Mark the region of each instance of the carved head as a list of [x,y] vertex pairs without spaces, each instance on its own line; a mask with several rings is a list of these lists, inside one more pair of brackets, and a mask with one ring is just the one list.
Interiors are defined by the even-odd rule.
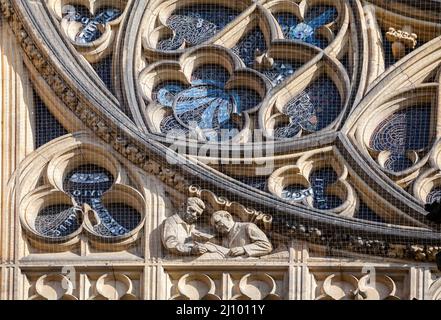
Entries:
[[232,216],[229,212],[225,211],[217,211],[212,214],[211,221],[212,225],[216,228],[217,231],[223,234],[225,234],[229,232],[233,227],[235,222],[234,221]]
[[182,210],[181,215],[182,218],[186,223],[191,224],[195,223],[197,220],[202,214],[205,208],[205,204],[204,203],[201,199],[194,197],[189,197],[187,200],[187,204],[185,210]]

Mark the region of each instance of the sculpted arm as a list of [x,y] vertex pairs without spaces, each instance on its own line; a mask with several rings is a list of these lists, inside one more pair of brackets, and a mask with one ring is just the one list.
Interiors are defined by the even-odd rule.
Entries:
[[178,234],[179,230],[177,225],[168,219],[164,223],[162,235],[162,241],[164,246],[169,252],[180,255],[187,255],[191,254],[192,249],[193,245],[191,244],[186,244],[178,241]]
[[243,247],[248,256],[253,257],[257,257],[262,256],[268,254],[272,251],[272,246],[265,233],[261,230],[254,224],[249,224],[247,228],[247,234],[251,241],[251,243],[244,246]]

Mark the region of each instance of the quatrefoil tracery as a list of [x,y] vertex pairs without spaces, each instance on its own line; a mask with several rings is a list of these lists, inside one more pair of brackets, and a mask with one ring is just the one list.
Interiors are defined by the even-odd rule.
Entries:
[[[227,131],[227,139],[235,136],[244,128],[248,118],[247,114],[256,111],[269,88],[268,82],[251,69],[241,68],[240,62],[227,51],[220,47],[202,47],[183,56],[179,63],[161,62],[145,69],[140,76],[141,84],[145,99],[149,104],[146,114],[149,124],[159,132],[166,133],[170,131],[187,133],[192,129],[197,132],[197,139],[210,141],[225,140],[221,130]],[[168,128],[165,123],[170,123],[170,117],[175,121]]]
[[[225,60],[234,61],[236,74],[239,70],[256,70],[243,79],[243,83],[253,83],[252,77],[262,79],[268,89],[264,90],[250,86],[245,87],[246,91],[258,91],[261,99],[271,99],[278,95],[285,96],[282,83],[290,85],[295,93],[290,99],[302,102],[285,101],[287,105],[291,102],[291,106],[279,106],[275,109],[264,106],[275,102],[269,100],[259,105],[261,115],[248,117],[258,108],[249,108],[241,124],[228,124],[229,129],[234,126],[236,135],[233,141],[249,142],[248,129],[263,129],[266,139],[286,139],[311,133],[332,127],[346,105],[349,87],[349,81],[345,69],[333,56],[344,53],[343,48],[331,44],[338,36],[340,40],[347,31],[348,15],[345,2],[302,1],[298,3],[291,1],[269,1],[263,4],[256,4],[216,2],[227,7],[219,16],[212,16],[216,10],[207,3],[188,1],[177,2],[172,0],[150,9],[158,15],[147,20],[142,38],[145,56],[151,65],[142,71],[139,77],[142,92],[147,103],[146,122],[152,132],[166,134],[173,129],[181,135],[189,135],[200,140],[217,141],[198,132],[207,128],[191,128],[179,114],[179,101],[193,99],[191,109],[196,111],[207,98],[217,101],[218,105],[226,104],[227,97],[218,97],[224,93],[206,94],[201,100],[186,96],[176,82],[180,82],[187,87],[192,81],[184,64],[192,64],[191,58],[197,66],[210,55],[216,55],[221,45],[230,57],[214,61],[213,69],[225,66]],[[323,60],[325,73],[323,79],[311,68],[302,72],[307,74],[306,79],[296,72],[304,64],[315,59]],[[226,112],[213,112],[214,106],[205,108],[205,115],[222,127],[218,118],[227,113],[236,114],[237,104],[232,103],[233,107],[217,106],[218,110],[230,109]],[[161,90],[157,96],[169,97],[161,105],[169,108],[159,108],[154,102],[153,92],[158,81],[171,81],[168,91]],[[330,92],[331,101],[321,101],[318,93],[324,89]],[[199,29],[212,31],[204,33],[201,39],[190,39]],[[167,57],[174,59],[179,58],[180,68],[172,66],[171,60],[160,60]],[[282,23],[276,17],[287,16],[293,17]],[[325,55],[319,47],[326,47],[331,56]],[[308,95],[309,104],[303,103],[300,98]],[[299,83],[306,84],[300,91],[297,87]],[[193,87],[188,93],[198,94]],[[170,73],[183,73],[184,77],[178,74],[170,75]],[[271,98],[267,96],[273,87]],[[238,106],[241,111],[248,107]],[[189,68],[196,70],[195,66]],[[323,36],[327,39],[324,43]]]

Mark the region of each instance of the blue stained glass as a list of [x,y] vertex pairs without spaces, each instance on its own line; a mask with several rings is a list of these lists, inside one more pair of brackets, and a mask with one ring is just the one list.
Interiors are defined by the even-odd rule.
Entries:
[[232,109],[231,96],[222,88],[204,86],[200,87],[193,87],[184,91],[176,98],[175,111],[178,117],[183,114],[191,112],[203,108],[199,121],[195,119],[198,125],[202,129],[215,129],[220,127],[224,122],[229,120]]
[[432,189],[427,196],[426,201],[428,203],[432,203],[441,201],[441,189],[440,187],[436,187]]
[[326,190],[329,185],[336,182],[338,177],[332,168],[323,168],[313,172],[309,178],[313,190],[314,198],[314,207],[319,209],[324,210],[335,208],[341,205],[342,201],[339,197],[332,195],[326,194]]
[[156,99],[161,105],[171,107],[173,106],[173,102],[175,98],[176,94],[177,94],[183,90],[184,88],[182,85],[178,84],[170,83],[172,84],[167,84],[160,88],[156,94]]
[[167,20],[167,25],[173,32],[173,36],[169,38],[160,40],[158,43],[157,48],[161,50],[166,50],[170,51],[179,49],[184,43],[184,42],[190,46],[194,46],[203,43],[220,31],[230,22],[239,15],[238,11],[225,7],[216,5],[198,4],[189,6],[176,10]]
[[289,32],[288,33],[288,37],[291,39],[298,39],[306,42],[311,41],[310,39],[314,34],[314,28],[305,23],[300,23],[294,28],[290,28]]
[[[283,112],[289,119],[288,125],[275,128],[274,136],[281,139],[294,137],[302,129],[308,132],[313,132],[321,130],[330,124],[337,118],[341,110],[341,99],[337,89],[332,80],[327,77],[321,76],[305,90],[290,100],[284,108]],[[325,96],[323,92],[327,93]]]
[[239,113],[253,108],[257,106],[261,102],[261,98],[259,94],[255,91],[247,88],[235,88],[228,91],[232,96],[234,103],[234,112]]
[[342,200],[336,196],[328,194],[326,192],[327,187],[331,184],[336,182],[338,177],[332,168],[322,168],[312,172],[309,178],[310,184],[309,188],[299,184],[287,185],[282,192],[282,198],[293,201],[300,201],[309,196],[313,196],[313,206],[318,209],[325,210],[336,208],[342,204]]
[[45,208],[38,213],[35,220],[35,230],[42,235],[53,238],[63,237],[68,235],[76,231],[80,227],[81,221],[81,212],[78,208],[68,205],[60,204],[52,205]]
[[237,114],[254,107],[260,103],[261,99],[257,92],[253,90],[245,88],[224,89],[225,85],[229,77],[229,73],[222,67],[211,65],[205,65],[196,69],[193,73],[190,87],[171,82],[159,85],[153,92],[153,99],[165,106],[173,108],[176,122],[169,117],[161,122],[161,131],[165,133],[170,132],[173,130],[179,133],[189,132],[185,130],[185,126],[192,128],[198,127],[203,130],[205,135],[208,140],[221,140],[227,137],[226,133],[219,134],[221,129],[229,129],[235,132],[239,131],[232,118],[232,114]]
[[256,53],[263,53],[266,49],[265,39],[263,34],[260,29],[256,27],[245,35],[231,50],[236,53],[243,61],[247,67],[253,67],[255,59]]
[[299,67],[300,63],[293,62],[289,61],[280,60],[276,59],[271,69],[268,69],[261,71],[264,75],[268,77],[271,81],[277,85],[279,84],[285,79],[290,76],[294,74],[295,70]]
[[181,137],[185,137],[188,133],[188,129],[180,124],[173,115],[170,115],[163,118],[160,124],[160,131],[165,134],[167,134],[171,136]]
[[[96,232],[104,236],[117,236],[126,234],[138,224],[140,220],[140,216],[134,209],[123,204],[111,204],[105,207],[101,198],[106,191],[109,190],[113,182],[113,178],[107,170],[93,165],[83,165],[78,167],[68,174],[64,182],[64,188],[75,200],[80,205],[84,203],[88,203],[96,213],[99,219],[93,227]],[[72,213],[67,218],[72,220]]]
[[275,15],[278,22],[286,39],[299,40],[323,48],[327,45],[326,41],[318,36],[316,33],[317,29],[322,26],[330,23],[335,20],[337,16],[337,12],[334,7],[326,6],[322,6],[318,7],[313,7],[306,16],[304,21],[301,22],[296,16],[290,13],[286,12],[279,13]]
[[96,16],[91,16],[87,8],[83,6],[74,6],[74,10],[68,12],[63,18],[64,18],[70,21],[74,21],[81,22],[83,26],[82,30],[79,31],[75,38],[75,42],[85,44],[97,40],[101,36],[103,31],[106,24],[116,19],[120,16],[122,12],[118,9],[114,8],[103,8],[97,12]]
[[413,165],[412,161],[408,158],[406,153],[411,150],[420,151],[428,147],[430,140],[430,126],[431,106],[423,106],[421,107],[411,107],[395,113],[383,121],[378,125],[371,138],[370,143],[371,148],[377,151],[390,151],[391,154],[384,164],[385,168],[395,172],[401,171]]
[[306,198],[306,197],[313,196],[313,192],[312,188],[308,188],[302,185],[298,184],[294,184],[287,186],[282,190],[282,195],[281,193],[282,198],[292,201],[300,201]]

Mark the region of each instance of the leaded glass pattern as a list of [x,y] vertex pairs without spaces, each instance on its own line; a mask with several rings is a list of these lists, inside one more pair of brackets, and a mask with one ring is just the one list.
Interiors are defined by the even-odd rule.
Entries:
[[82,27],[75,37],[75,41],[80,44],[86,44],[95,41],[103,34],[104,30],[106,24],[116,19],[121,15],[121,11],[117,8],[107,7],[101,8],[95,15],[91,15],[88,8],[84,6],[80,5],[72,6],[71,5],[62,17],[68,21],[73,21],[81,23]]
[[68,235],[76,231],[80,227],[81,221],[81,209],[77,207],[66,205],[52,205],[45,208],[39,212],[35,220],[35,227],[37,232],[44,236],[54,238],[63,237]]
[[196,69],[192,74],[191,85],[187,87],[177,82],[166,82],[158,86],[153,92],[154,99],[160,104],[173,110],[175,120],[169,118],[161,123],[161,130],[168,133],[174,130],[177,134],[187,132],[189,127],[193,130],[201,130],[204,138],[210,141],[218,141],[235,135],[240,128],[238,124],[234,121],[233,115],[238,115],[242,112],[257,106],[261,99],[259,95],[252,90],[239,87],[230,89],[225,89],[226,84],[230,76],[227,70],[221,67],[213,65],[205,65]]
[[441,189],[440,187],[436,187],[432,189],[427,196],[426,202],[428,203],[432,203],[439,202],[441,201]]
[[200,44],[209,39],[222,29],[238,15],[238,12],[229,8],[215,5],[204,5],[198,4],[185,7],[174,12],[167,20],[167,24],[173,32],[173,36],[171,38],[163,39],[159,42],[157,48],[163,50],[176,50],[185,44],[189,46],[192,46]]
[[35,145],[37,148],[52,140],[61,136],[67,133],[65,129],[57,119],[53,115],[48,109],[37,93],[33,91],[35,110],[34,114],[35,116]]
[[[339,94],[332,80],[326,77],[322,77],[318,79],[309,87],[296,96],[285,105],[283,112],[289,119],[289,124],[286,126],[282,126],[275,129],[274,137],[282,139],[294,137],[299,134],[301,130],[307,133],[318,131],[331,124],[337,117],[340,112],[341,102]],[[324,96],[323,92],[328,92]]]
[[113,183],[113,177],[109,172],[102,168],[92,165],[83,165],[78,167],[68,174],[65,180],[64,188],[69,194],[73,196],[79,206],[86,203],[93,209],[96,214],[91,220],[95,223],[93,227],[96,232],[103,236],[120,236],[125,234],[139,224],[140,220],[140,215],[132,208],[120,203],[112,203],[109,205],[105,205],[102,200],[104,193],[110,189]]
[[408,108],[402,111],[395,113],[380,123],[377,127],[371,139],[371,146],[374,150],[381,151],[386,150],[392,153],[385,163],[385,167],[390,170],[398,172],[410,167],[413,163],[407,156],[407,151],[422,151],[429,146],[430,139],[431,115],[431,106],[420,106],[417,108]]
[[276,18],[281,28],[286,39],[297,40],[305,42],[323,48],[327,45],[327,41],[320,36],[317,32],[317,29],[334,21],[337,17],[337,11],[332,7],[322,5],[320,6],[316,6],[309,10],[303,22],[292,13],[284,12],[276,14]]
[[247,33],[231,50],[238,55],[242,60],[247,67],[253,67],[255,60],[256,54],[264,52],[267,48],[265,43],[265,39],[264,35],[260,29],[257,27]]

